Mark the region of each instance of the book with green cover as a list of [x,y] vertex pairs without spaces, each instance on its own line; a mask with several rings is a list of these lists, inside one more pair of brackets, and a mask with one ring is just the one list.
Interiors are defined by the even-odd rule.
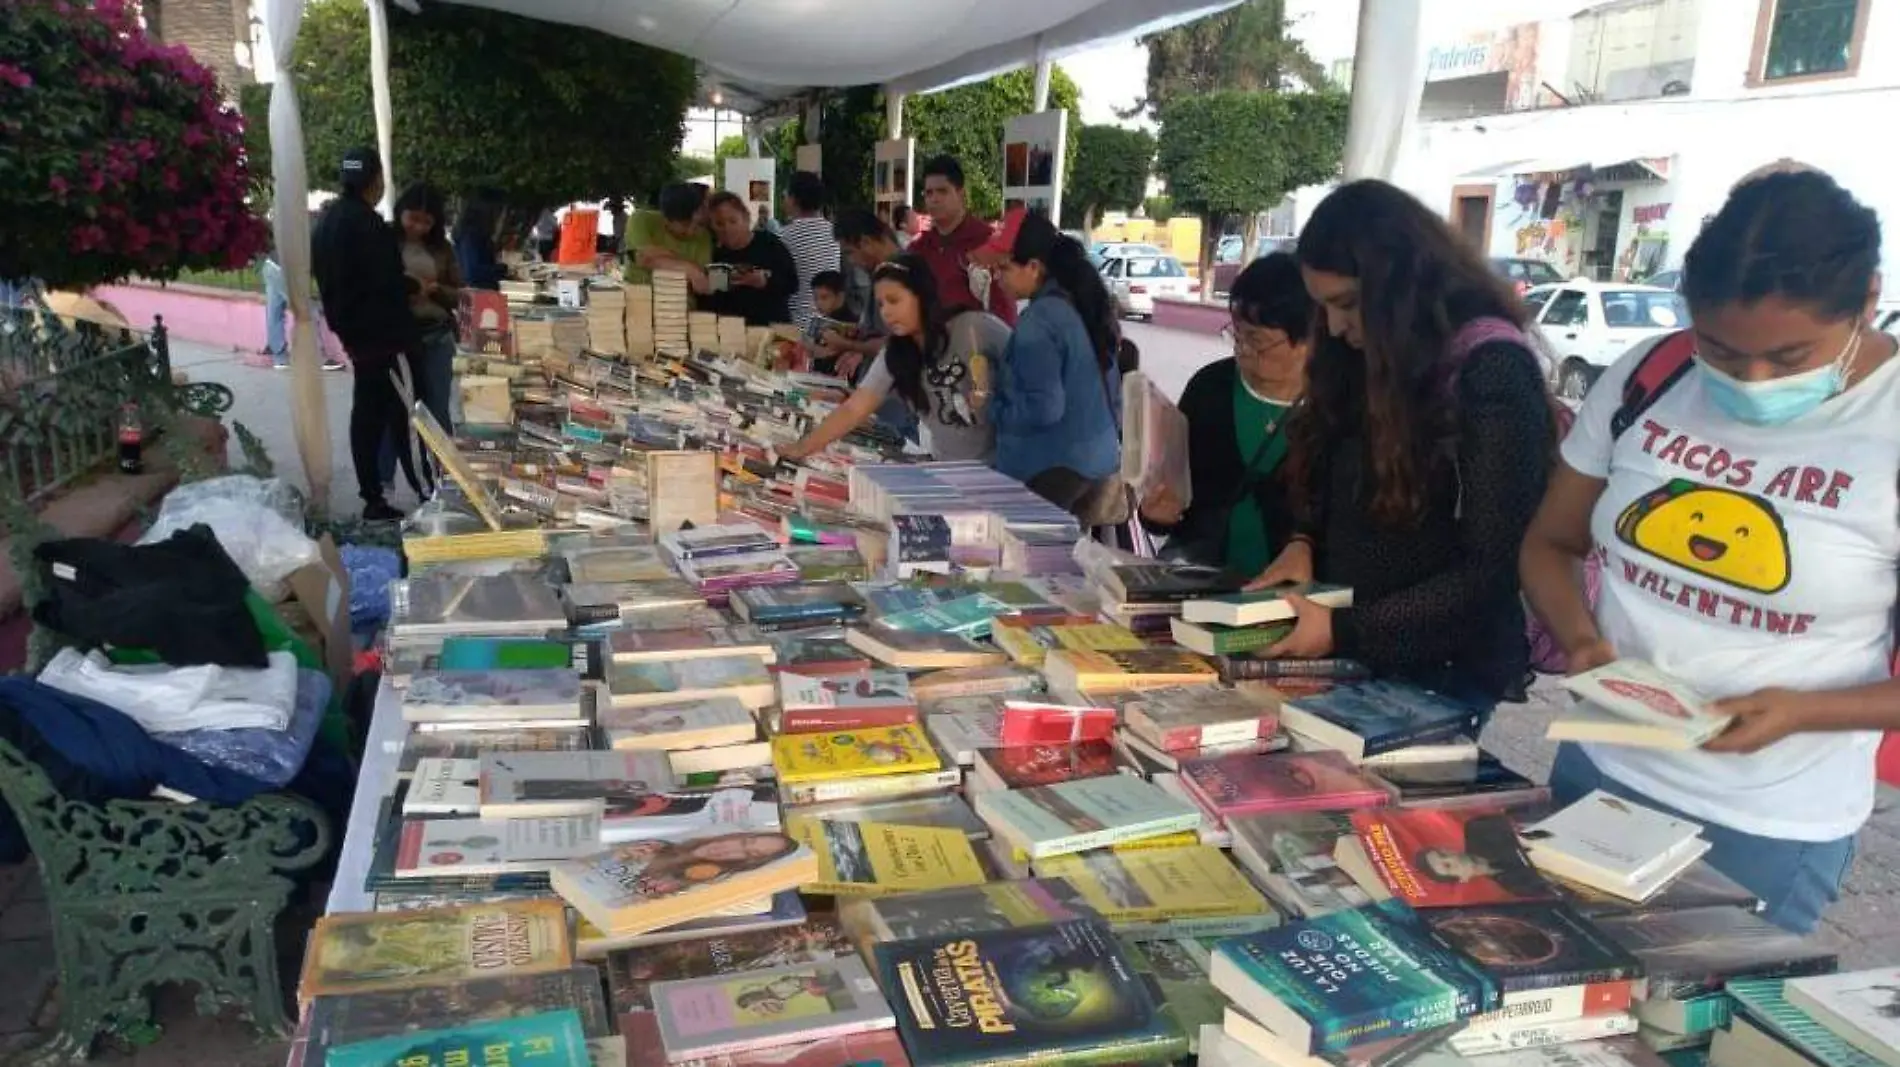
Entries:
[[587,1044],[577,1011],[567,1009],[519,1017],[470,1023],[446,1029],[378,1038],[329,1048],[324,1062],[329,1067],[459,1067],[470,1064],[531,1063],[538,1067],[591,1067]]
[[1124,943],[1140,974],[1151,981],[1158,994],[1162,1008],[1187,1035],[1190,1053],[1198,1055],[1200,1051],[1199,1033],[1203,1025],[1220,1025],[1227,1001],[1213,986],[1208,976],[1212,940],[1176,939]]
[[552,639],[510,638],[462,635],[453,635],[445,638],[432,669],[441,670],[502,670],[577,667],[586,667],[586,644]]
[[1187,1038],[1162,1009],[1121,943],[1099,921],[1075,920],[1054,924],[965,935],[956,934],[875,945],[873,952],[883,987],[890,991],[898,1027],[914,1067],[972,1067],[1046,1059],[1072,1067],[1173,1061],[1187,1053]]
[[896,630],[947,633],[978,639],[988,637],[994,617],[1009,611],[1010,607],[1002,601],[985,594],[973,594],[939,604],[883,616],[876,621],[879,627]]
[[464,1024],[570,1009],[579,1012],[582,1031],[589,1036],[605,1036],[615,1032],[615,1023],[602,992],[600,971],[584,963],[565,970],[538,974],[479,978],[400,990],[315,997],[306,1012],[307,1031],[312,1050],[321,1050],[308,1061],[319,1064],[326,1062],[322,1050],[372,1039],[456,1028]]
[[1727,984],[1726,991],[1735,1002],[1737,1011],[1823,1067],[1885,1067],[1886,1062],[1865,1053],[1785,998],[1787,981],[1778,978],[1733,980]]
[[1365,907],[1298,921],[1278,929],[1222,940],[1216,945],[1209,973],[1214,985],[1240,1008],[1289,1044],[1310,1054],[1338,1051],[1451,1023],[1498,1008],[1501,996],[1497,983],[1466,958],[1436,942],[1420,925],[1410,909],[1394,901],[1382,901]]

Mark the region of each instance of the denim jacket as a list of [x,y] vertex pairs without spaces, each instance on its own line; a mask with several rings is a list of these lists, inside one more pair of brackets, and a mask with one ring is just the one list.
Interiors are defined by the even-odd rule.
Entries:
[[1103,478],[1120,467],[1120,445],[1117,420],[1109,397],[1119,393],[1119,373],[1112,365],[1104,377],[1083,320],[1061,287],[1050,281],[1039,290],[1021,314],[1005,352],[1001,378],[990,416],[996,428],[996,469],[1024,482],[1047,470],[1064,466],[1089,479]]

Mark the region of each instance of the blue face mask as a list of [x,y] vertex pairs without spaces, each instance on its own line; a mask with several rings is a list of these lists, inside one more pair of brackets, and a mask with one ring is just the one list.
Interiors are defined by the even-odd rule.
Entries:
[[1712,366],[1698,353],[1694,359],[1706,374],[1705,385],[1712,403],[1724,414],[1742,423],[1759,426],[1782,425],[1804,416],[1844,390],[1848,371],[1858,350],[1864,331],[1857,329],[1838,358],[1825,366],[1788,376],[1760,381],[1742,381]]

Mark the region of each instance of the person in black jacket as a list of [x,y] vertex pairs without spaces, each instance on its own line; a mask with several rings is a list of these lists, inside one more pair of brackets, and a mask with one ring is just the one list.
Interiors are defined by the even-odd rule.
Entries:
[[1376,672],[1424,685],[1488,710],[1500,700],[1522,700],[1530,668],[1526,624],[1514,561],[1552,468],[1556,437],[1555,411],[1541,365],[1525,336],[1527,309],[1439,215],[1402,190],[1377,180],[1360,180],[1337,188],[1316,210],[1299,237],[1298,254],[1307,289],[1324,310],[1326,329],[1307,364],[1307,399],[1291,422],[1287,475],[1297,522],[1288,544],[1253,586],[1316,580],[1353,587],[1354,605],[1335,611],[1295,596],[1296,627],[1269,655],[1307,658],[1339,656],[1363,660]]
[[1287,424],[1305,390],[1305,372],[1316,309],[1303,284],[1297,259],[1291,253],[1277,252],[1251,262],[1232,283],[1229,298],[1234,356],[1207,365],[1190,378],[1178,405],[1187,420],[1192,503],[1183,508],[1180,486],[1159,485],[1142,500],[1139,512],[1148,528],[1169,538],[1167,556],[1226,568],[1243,575],[1257,575],[1273,560],[1292,534],[1293,520],[1280,470],[1287,451]]
[[706,293],[705,307],[718,314],[743,317],[750,326],[765,326],[791,322],[790,300],[798,287],[798,269],[791,253],[779,236],[763,230],[754,230],[745,202],[732,192],[721,192],[708,199],[709,220],[718,246],[713,257],[718,262],[741,268],[732,274],[727,289],[718,290],[708,282],[703,289],[695,278],[695,290]]
[[366,521],[395,521],[403,514],[388,504],[378,470],[378,452],[385,436],[390,437],[412,486],[421,484],[411,466],[407,414],[390,374],[398,369],[411,382],[410,357],[419,329],[409,309],[408,290],[396,232],[374,208],[384,189],[382,162],[375,151],[361,147],[346,153],[341,166],[342,194],[323,209],[312,235],[313,274],[322,296],[322,314],[349,354],[355,375],[350,426],[350,447]]

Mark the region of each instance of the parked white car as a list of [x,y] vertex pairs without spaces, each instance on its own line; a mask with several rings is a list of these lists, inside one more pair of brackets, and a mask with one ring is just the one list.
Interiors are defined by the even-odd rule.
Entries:
[[1535,318],[1540,342],[1552,371],[1559,396],[1567,400],[1580,401],[1602,371],[1639,343],[1686,326],[1689,320],[1686,304],[1676,291],[1653,286],[1578,280],[1534,287],[1524,297]]
[[1109,261],[1132,256],[1163,256],[1167,253],[1157,245],[1138,242],[1102,242],[1096,244],[1089,252],[1090,261],[1099,270],[1103,270]]
[[1154,297],[1161,296],[1185,300],[1198,299],[1199,283],[1189,276],[1178,259],[1172,256],[1158,255],[1154,256],[1124,256],[1107,259],[1101,268],[1105,282],[1116,304],[1117,312],[1124,316],[1150,318],[1154,311]]

